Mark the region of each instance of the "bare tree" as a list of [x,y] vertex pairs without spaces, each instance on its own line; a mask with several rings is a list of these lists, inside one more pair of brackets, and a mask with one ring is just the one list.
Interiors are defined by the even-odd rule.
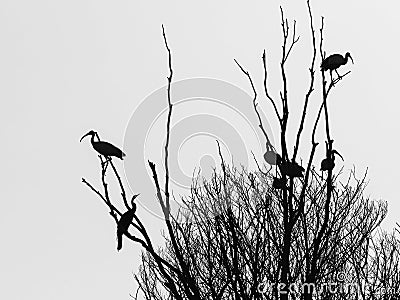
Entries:
[[[329,124],[328,98],[331,92],[349,72],[327,80],[323,69],[321,75],[322,96],[318,112],[314,119],[309,158],[304,168],[298,162],[298,154],[310,99],[315,87],[315,71],[318,51],[322,62],[326,60],[323,44],[324,19],[321,20],[319,51],[317,45],[312,10],[307,0],[312,41],[312,52],[309,70],[309,86],[305,92],[303,109],[292,153],[288,148],[287,137],[287,126],[290,112],[286,63],[299,38],[296,34],[296,21],[290,26],[281,7],[281,24],[283,41],[280,65],[282,85],[278,100],[272,97],[268,87],[267,55],[264,49],[262,57],[264,72],[264,93],[274,109],[280,128],[280,147],[273,146],[262,123],[258,108],[258,95],[250,73],[236,60],[238,67],[248,79],[254,93],[253,106],[266,141],[266,162],[272,165],[267,171],[256,159],[258,170],[253,171],[226,164],[220,150],[221,172],[215,170],[210,180],[194,177],[190,194],[181,197],[182,207],[174,216],[170,208],[171,194],[169,184],[168,151],[173,104],[171,97],[171,86],[173,74],[171,53],[163,26],[163,36],[168,55],[169,69],[167,94],[168,110],[166,129],[166,142],[164,150],[165,186],[161,189],[156,165],[148,160],[155,187],[156,195],[163,212],[166,228],[164,248],[156,250],[143,222],[133,213],[131,225],[136,229],[136,235],[124,232],[125,237],[140,245],[143,249],[139,273],[135,276],[139,290],[133,298],[137,298],[139,293],[146,299],[282,299],[294,298],[345,299],[361,297],[365,299],[391,299],[388,293],[376,296],[377,289],[389,288],[398,293],[400,286],[399,259],[400,243],[394,233],[390,235],[377,230],[386,215],[387,203],[372,200],[364,196],[366,173],[361,179],[357,178],[355,170],[351,170],[347,180],[341,181],[343,170],[334,171],[334,158],[338,153],[334,148]],[[121,196],[128,212],[133,212],[133,202],[130,208],[121,178],[112,161],[100,156],[102,189],[101,193],[85,179],[81,180],[104,201],[117,225],[121,222],[121,213],[114,205],[109,196],[106,174],[110,167],[119,184]],[[324,118],[326,158],[321,162],[321,171],[315,167],[314,156],[319,144],[315,136],[323,112]],[[349,290],[332,291],[325,289],[327,283],[343,284],[350,282],[340,278],[345,273],[357,286],[368,285],[370,289],[350,293]]]

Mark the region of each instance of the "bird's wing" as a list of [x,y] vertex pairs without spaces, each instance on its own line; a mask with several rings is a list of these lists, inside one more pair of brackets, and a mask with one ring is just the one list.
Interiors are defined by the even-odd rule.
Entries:
[[129,226],[133,219],[135,211],[134,210],[130,210],[130,211],[125,212],[121,217],[117,225],[117,231],[124,232],[128,229]]
[[103,141],[99,141],[101,142],[96,143],[95,148],[96,146],[100,149],[99,150],[101,149],[101,152],[106,153],[108,153],[108,155],[118,155],[123,152],[118,148],[110,143]]
[[335,67],[339,67],[337,64],[343,60],[345,59],[339,54],[333,54],[326,58],[325,58],[321,64],[321,69],[327,70],[332,68]]

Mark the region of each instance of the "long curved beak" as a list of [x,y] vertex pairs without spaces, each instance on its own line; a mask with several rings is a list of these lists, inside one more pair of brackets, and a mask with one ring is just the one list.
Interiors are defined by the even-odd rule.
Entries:
[[354,65],[354,63],[353,59],[350,54],[349,57],[351,60]]
[[338,151],[334,150],[332,152],[333,154],[337,154],[342,160],[343,162],[344,160],[344,159],[340,153]]
[[141,194],[139,193],[140,194],[136,194],[132,196],[131,202],[133,203],[136,198]]
[[80,141],[81,143],[82,139],[91,134],[90,133],[89,131],[88,133],[87,133],[83,136],[81,137]]

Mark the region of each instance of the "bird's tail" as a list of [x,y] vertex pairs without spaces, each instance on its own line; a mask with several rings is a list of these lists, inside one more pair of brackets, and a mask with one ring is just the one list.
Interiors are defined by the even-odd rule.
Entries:
[[127,155],[123,152],[122,151],[121,160],[123,160],[123,158]]
[[117,251],[120,251],[122,248],[122,233],[121,233],[117,231]]

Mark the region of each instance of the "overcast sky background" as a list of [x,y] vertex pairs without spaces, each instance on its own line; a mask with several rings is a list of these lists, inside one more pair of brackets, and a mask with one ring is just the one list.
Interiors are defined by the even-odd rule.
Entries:
[[[78,139],[90,129],[96,129],[105,140],[122,146],[127,125],[135,109],[149,94],[165,85],[168,72],[167,57],[161,34],[161,23],[165,25],[173,58],[174,80],[201,77],[224,80],[250,93],[248,81],[233,62],[235,57],[249,70],[261,96],[263,74],[261,56],[263,49],[267,49],[271,93],[278,97],[280,88],[279,67],[281,36],[279,5],[282,5],[289,20],[297,19],[300,40],[288,61],[290,101],[293,119],[289,133],[293,135],[309,79],[307,71],[311,60],[309,22],[305,1],[134,1],[75,0],[65,1],[2,0],[0,4],[0,132],[2,165],[0,175],[1,188],[0,235],[0,299],[127,299],[137,289],[131,273],[137,271],[140,249],[126,241],[120,254],[116,252],[115,226],[103,203],[81,183],[81,176],[99,186],[98,160],[88,140],[80,144]],[[345,172],[356,165],[360,177],[368,166],[370,183],[367,192],[372,197],[389,201],[389,213],[383,227],[391,229],[398,220],[398,169],[399,129],[398,74],[400,60],[395,58],[400,51],[398,17],[399,3],[393,0],[369,1],[323,1],[312,2],[316,30],[319,38],[320,15],[325,16],[325,49],[328,54],[351,52],[355,63],[346,65],[340,71],[352,70],[351,74],[332,92],[330,101],[332,131],[336,147],[345,158]],[[161,240],[159,222],[152,214],[141,209],[140,214],[149,226],[156,242]],[[260,101],[273,130],[277,130],[272,109],[262,96]],[[310,114],[303,138],[303,156],[309,145],[309,129],[313,121]],[[318,87],[311,101],[314,108],[320,103],[320,91]],[[138,187],[133,191],[152,196],[153,191],[143,191]],[[162,139],[164,130],[161,126],[159,131],[152,131]],[[146,197],[140,201],[157,201],[154,197]],[[320,85],[320,75],[317,71],[316,83]],[[123,164],[116,160],[116,165],[122,170]],[[324,155],[322,145],[318,155]],[[194,140],[197,149],[199,141]]]

